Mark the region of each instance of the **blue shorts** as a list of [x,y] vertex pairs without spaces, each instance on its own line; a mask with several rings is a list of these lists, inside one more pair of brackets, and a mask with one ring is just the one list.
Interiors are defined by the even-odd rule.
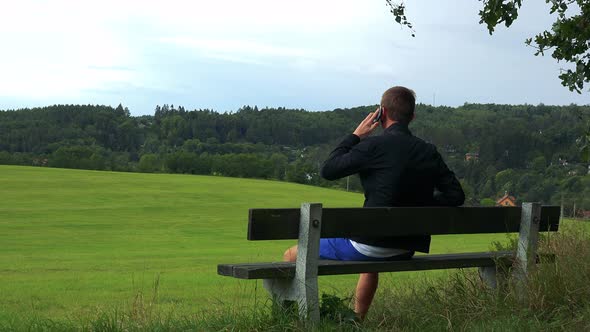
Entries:
[[320,247],[319,251],[320,255],[320,259],[338,260],[347,261],[382,261],[393,260],[408,259],[413,256],[413,252],[406,254],[383,258],[375,257],[370,257],[362,254],[354,248],[349,239],[343,238],[320,238]]

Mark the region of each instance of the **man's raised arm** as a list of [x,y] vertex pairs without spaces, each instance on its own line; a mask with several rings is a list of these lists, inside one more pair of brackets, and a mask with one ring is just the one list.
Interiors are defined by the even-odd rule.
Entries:
[[353,134],[348,135],[330,154],[328,158],[324,163],[319,175],[328,180],[335,180],[350,175],[354,174],[361,170],[363,166],[367,164],[371,157],[369,146],[364,144],[359,144],[362,138],[366,137],[375,129],[379,126],[379,122],[372,122],[377,112],[372,112],[363,120],[355,130]]
[[324,163],[320,171],[320,175],[327,180],[334,180],[357,173],[367,161],[369,157],[367,152],[357,148],[353,149],[360,142],[360,138],[354,134],[350,134],[331,152],[328,158]]

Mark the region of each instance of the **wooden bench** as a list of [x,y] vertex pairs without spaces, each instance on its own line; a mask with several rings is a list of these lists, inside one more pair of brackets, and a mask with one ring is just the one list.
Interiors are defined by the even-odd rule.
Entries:
[[[539,231],[557,231],[560,217],[560,206],[542,206],[538,203],[525,203],[521,207],[410,207],[388,208],[324,208],[318,203],[303,203],[300,209],[249,209],[248,240],[271,240],[298,239],[298,255],[295,263],[283,262],[237,264],[218,264],[218,274],[243,279],[264,279],[263,285],[279,303],[294,301],[299,304],[299,314],[301,318],[314,322],[319,320],[318,275],[355,274],[369,272],[389,272],[478,267],[481,278],[494,289],[497,284],[498,262],[509,260],[514,263],[515,275],[525,282],[527,271],[537,260],[537,245]],[[516,251],[418,255],[409,260],[368,262],[319,260],[319,238],[351,237],[433,235],[497,233],[508,233],[519,232],[518,247]]]

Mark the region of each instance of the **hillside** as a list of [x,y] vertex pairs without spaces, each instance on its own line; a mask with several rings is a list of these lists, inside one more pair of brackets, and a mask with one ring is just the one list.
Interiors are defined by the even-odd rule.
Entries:
[[[101,170],[212,175],[277,180],[361,191],[357,177],[331,182],[319,177],[319,168],[329,152],[343,135],[352,131],[358,123],[375,106],[367,106],[322,112],[311,112],[296,109],[244,107],[234,113],[219,113],[209,110],[188,110],[170,105],[157,106],[153,116],[132,117],[126,108],[84,105],[57,105],[42,108],[0,111],[0,164],[28,165]],[[454,108],[419,104],[416,111],[417,117],[410,127],[414,134],[436,145],[448,164],[462,181],[470,205],[491,204],[507,191],[520,201],[539,201],[558,205],[564,200],[567,215],[572,215],[574,204],[580,209],[590,210],[590,182],[588,164],[582,161],[581,149],[583,142],[576,142],[586,130],[590,106],[575,106],[468,104]]]

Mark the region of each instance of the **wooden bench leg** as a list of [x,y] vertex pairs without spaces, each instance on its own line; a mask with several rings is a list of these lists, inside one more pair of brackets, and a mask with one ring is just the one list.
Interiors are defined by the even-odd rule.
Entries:
[[515,262],[512,257],[504,256],[506,257],[497,257],[495,260],[495,265],[491,266],[479,267],[479,275],[482,281],[492,289],[504,289],[508,282],[512,264]]
[[521,299],[526,298],[526,285],[529,271],[533,268],[536,263],[538,242],[541,211],[541,205],[538,203],[523,203],[522,207],[518,246],[516,252],[516,259],[514,269],[514,276],[518,284],[517,290]]
[[285,301],[294,301],[298,303],[299,307],[299,315],[302,320],[313,323],[318,322],[320,317],[319,312],[318,279],[317,281],[319,253],[319,246],[321,226],[322,204],[318,203],[304,203],[301,207],[298,247],[295,275],[294,279],[264,279],[263,285],[280,305],[284,305]]
[[487,266],[483,267],[479,267],[479,275],[480,277],[490,288],[495,289],[498,287],[498,276],[496,268],[496,266]]
[[272,295],[273,301],[283,309],[288,309],[297,299],[297,295],[293,290],[292,283],[293,279],[264,279],[263,284],[264,288]]
[[[539,228],[540,221],[541,207],[540,203],[523,203],[522,207],[518,246],[512,272],[514,278],[517,283],[517,291],[522,299],[526,297],[526,293],[525,289],[529,271],[536,264]],[[504,266],[507,262],[498,261],[499,266],[479,267],[479,274],[482,280],[489,286],[494,289],[498,287],[501,278],[505,278],[508,270],[508,266]]]
[[295,302],[298,306],[298,311],[301,319],[313,322],[319,321],[319,304],[317,282],[317,277],[315,282],[308,280],[306,284],[302,284],[293,279],[263,279],[263,287],[271,294],[275,303],[285,310],[289,310]]
[[515,270],[515,277],[523,282],[526,281],[528,272],[536,263],[536,255],[538,243],[541,208],[540,203],[522,203],[522,211],[518,245],[516,253]]

